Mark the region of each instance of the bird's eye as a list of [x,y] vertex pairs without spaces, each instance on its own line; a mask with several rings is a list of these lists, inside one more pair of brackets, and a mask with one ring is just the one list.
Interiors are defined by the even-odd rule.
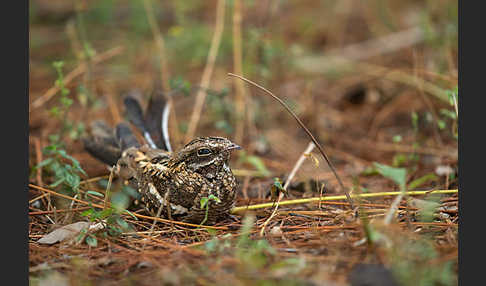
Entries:
[[207,148],[202,148],[197,151],[198,156],[206,156],[210,154],[211,154],[211,150]]

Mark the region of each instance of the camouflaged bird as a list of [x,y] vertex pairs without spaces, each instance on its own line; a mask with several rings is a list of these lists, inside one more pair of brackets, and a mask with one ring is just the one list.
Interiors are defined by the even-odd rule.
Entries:
[[[162,217],[188,222],[213,224],[227,217],[234,205],[237,182],[229,166],[231,151],[242,148],[223,137],[202,137],[194,139],[177,152],[172,152],[168,138],[167,129],[168,109],[166,98],[160,94],[154,94],[151,98],[144,117],[141,107],[134,96],[127,96],[124,101],[129,119],[142,133],[148,144],[140,145],[127,123],[119,123],[113,132],[103,123],[97,122],[93,125],[92,135],[84,139],[85,149],[93,156],[111,166],[115,165],[115,173],[125,182],[137,190],[140,195],[139,201],[153,216],[160,211]],[[202,199],[211,197],[216,199],[206,199],[208,206],[201,206]]]

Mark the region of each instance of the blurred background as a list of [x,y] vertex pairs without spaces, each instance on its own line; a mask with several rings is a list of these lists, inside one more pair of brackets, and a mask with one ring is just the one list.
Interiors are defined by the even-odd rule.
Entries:
[[[63,61],[62,69],[72,104],[66,118],[71,124],[67,140],[73,140],[68,145],[93,176],[102,171],[95,162],[83,155],[77,140],[88,127],[91,120],[103,119],[111,125],[123,118],[122,95],[131,90],[139,90],[145,102],[157,81],[166,90],[173,90],[174,108],[170,130],[172,143],[176,149],[189,141],[184,139],[194,109],[196,94],[201,90],[208,92],[193,135],[218,135],[228,137],[243,145],[249,153],[266,156],[270,168],[289,170],[287,164],[296,160],[308,143],[308,138],[284,109],[261,91],[228,76],[228,72],[240,74],[262,85],[284,99],[325,146],[329,146],[329,154],[337,164],[341,161],[354,168],[375,160],[391,163],[397,147],[393,147],[393,138],[410,147],[418,140],[425,147],[456,148],[451,125],[455,121],[439,110],[446,108],[452,110],[448,103],[447,92],[457,87],[457,1],[322,1],[225,1],[224,11],[217,15],[217,1],[119,1],[107,0],[91,1],[33,0],[29,2],[30,24],[30,137],[35,136],[47,145],[48,136],[60,127],[48,114],[60,103],[52,89],[58,76],[54,62]],[[212,71],[205,87],[201,83],[218,17],[223,18],[218,23],[221,33],[216,49]],[[414,133],[411,117],[412,112],[419,117],[421,135]],[[241,23],[234,20],[235,15],[240,15]]]
[[[347,187],[354,191],[358,185],[365,191],[397,190],[396,185],[384,178],[370,177],[373,161],[408,170],[408,181],[425,177],[418,186],[423,189],[457,189],[458,0],[401,1],[372,0],[366,1],[343,0],[303,1],[277,0],[177,1],[117,0],[30,0],[29,5],[29,125],[30,167],[39,162],[37,151],[61,139],[68,153],[78,160],[89,177],[107,175],[106,167],[85,153],[80,138],[89,130],[91,121],[102,119],[112,126],[124,119],[123,97],[127,92],[136,91],[144,105],[155,88],[163,91],[174,100],[169,129],[173,148],[177,150],[195,136],[224,136],[243,146],[243,151],[234,154],[232,164],[239,181],[238,205],[263,200],[274,177],[286,178],[296,161],[309,144],[309,138],[282,106],[262,91],[227,74],[239,74],[267,88],[289,105],[322,144]],[[316,195],[300,189],[298,183],[313,180],[325,184],[327,193],[340,193],[336,179],[315,149],[295,177],[290,196],[295,198]],[[33,171],[30,181],[38,183],[39,177]]]

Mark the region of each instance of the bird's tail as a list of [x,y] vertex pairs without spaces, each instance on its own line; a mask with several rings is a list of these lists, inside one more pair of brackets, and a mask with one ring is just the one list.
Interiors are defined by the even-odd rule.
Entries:
[[[145,113],[137,99],[137,95],[133,92],[129,93],[124,99],[124,103],[128,120],[142,133],[147,144],[152,148],[165,150],[171,152],[172,150],[170,143],[168,129],[168,123],[170,108],[169,99],[160,92],[156,90],[150,97]],[[118,123],[114,130],[101,121],[94,121],[91,127],[91,134],[82,139],[85,150],[94,157],[108,165],[113,166],[118,160],[125,149],[132,147],[139,147],[140,145],[127,122]]]

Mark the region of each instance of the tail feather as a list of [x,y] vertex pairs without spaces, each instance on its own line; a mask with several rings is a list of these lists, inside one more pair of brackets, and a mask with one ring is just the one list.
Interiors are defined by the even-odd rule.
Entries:
[[85,149],[90,155],[104,163],[110,166],[112,166],[116,164],[118,160],[121,155],[121,151],[119,148],[107,143],[107,142],[104,138],[91,136],[93,137],[86,137],[82,139]]
[[141,106],[136,98],[130,94],[125,97],[124,101],[126,112],[130,122],[136,126],[142,133],[147,142],[153,148],[164,149],[162,150],[172,151],[169,138],[168,129],[168,122],[170,110],[170,105],[166,96],[156,89],[150,98],[147,108],[144,113]]
[[[168,122],[171,104],[167,97],[156,87],[150,98],[145,113],[137,99],[137,94],[130,92],[124,99],[124,103],[128,119],[137,129],[141,131],[148,144],[154,149],[160,149],[172,152],[169,138],[168,127]],[[116,164],[123,151],[131,147],[139,147],[141,146],[130,128],[129,124],[124,122],[118,124],[114,129],[108,126],[102,121],[94,121],[91,125],[91,134],[82,139],[85,149],[89,154],[108,165],[112,166]]]
[[117,125],[115,129],[115,137],[118,143],[120,149],[123,151],[131,147],[140,147],[140,143],[139,143],[131,130],[129,125],[126,123],[122,122]]
[[144,119],[146,124],[147,129],[151,136],[155,144],[161,149],[169,151],[172,151],[169,139],[168,128],[168,121],[170,109],[170,105],[166,97],[159,91],[155,91],[151,96],[146,110]]

